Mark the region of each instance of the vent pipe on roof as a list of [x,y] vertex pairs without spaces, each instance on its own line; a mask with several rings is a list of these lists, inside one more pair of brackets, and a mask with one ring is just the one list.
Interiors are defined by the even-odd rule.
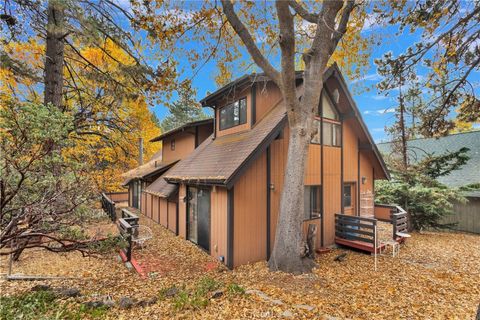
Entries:
[[139,165],[142,165],[143,163],[143,138],[139,138],[138,140],[139,146],[139,156],[138,161]]

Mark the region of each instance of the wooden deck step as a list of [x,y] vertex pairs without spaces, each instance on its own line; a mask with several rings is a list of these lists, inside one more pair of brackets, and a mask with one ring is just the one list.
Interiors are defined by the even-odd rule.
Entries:
[[[356,240],[349,240],[341,238],[336,237],[335,239],[335,243],[341,245],[358,249],[364,251],[372,253],[374,253],[374,247],[372,243],[365,242]],[[378,247],[377,248],[377,253],[381,253],[379,252],[384,249],[385,245],[383,244]]]

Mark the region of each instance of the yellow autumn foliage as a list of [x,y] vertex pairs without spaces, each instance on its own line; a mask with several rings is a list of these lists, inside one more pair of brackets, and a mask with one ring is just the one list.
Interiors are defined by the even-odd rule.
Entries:
[[[98,189],[104,191],[120,191],[122,179],[121,174],[138,165],[138,140],[141,136],[144,141],[144,159],[148,159],[162,147],[158,144],[147,142],[161,133],[147,104],[146,99],[134,85],[127,79],[122,78],[119,68],[124,68],[136,62],[111,41],[106,41],[103,46],[103,50],[96,47],[86,47],[81,50],[82,55],[103,72],[115,75],[118,82],[129,87],[124,88],[128,95],[118,99],[114,91],[107,90],[102,80],[89,76],[83,65],[78,64],[72,59],[68,61],[70,68],[64,67],[65,83],[72,83],[72,73],[80,90],[76,91],[66,87],[64,102],[67,112],[74,114],[80,114],[80,108],[87,106],[92,118],[83,125],[73,137],[73,146],[62,150],[63,156],[75,158],[88,166],[90,175],[96,183]],[[0,73],[0,102],[4,102],[8,99],[16,99],[20,101],[29,101],[42,102],[43,94],[41,85],[43,63],[44,47],[42,43],[32,38],[25,42],[17,42],[11,41],[5,48],[11,58],[33,72],[27,74],[14,73],[10,66],[1,64]],[[90,93],[80,96],[77,91],[82,91]],[[115,121],[113,126],[111,119]]]

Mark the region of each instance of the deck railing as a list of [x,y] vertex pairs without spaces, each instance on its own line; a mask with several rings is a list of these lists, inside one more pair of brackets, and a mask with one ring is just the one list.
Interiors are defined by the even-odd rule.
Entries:
[[131,261],[132,253],[132,242],[133,236],[135,236],[138,231],[139,221],[139,217],[134,214],[126,209],[122,209],[122,218],[119,219],[118,224],[119,231],[121,236],[127,243],[126,248],[122,249],[127,259],[127,261]]
[[398,235],[400,234],[409,232],[408,231],[408,217],[407,213],[404,209],[399,206],[395,206],[396,210],[396,212],[392,212],[391,217],[391,219],[393,227],[393,239],[396,240],[402,237]]
[[114,202],[104,193],[102,193],[101,196],[102,209],[104,210],[113,222],[117,221],[116,220],[116,213],[115,202]]
[[375,245],[375,231],[377,224],[377,219],[356,216],[352,216],[340,214],[335,214],[335,236],[342,239],[349,240],[365,242]]

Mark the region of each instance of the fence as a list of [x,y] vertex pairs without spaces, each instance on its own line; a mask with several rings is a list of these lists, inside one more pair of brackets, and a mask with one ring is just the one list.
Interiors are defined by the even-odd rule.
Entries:
[[464,204],[460,203],[455,203],[453,208],[454,214],[446,217],[442,218],[441,223],[457,223],[453,228],[454,230],[473,233],[480,234],[480,198],[476,197],[467,197],[468,202]]
[[123,202],[128,202],[129,198],[129,193],[127,192],[109,192],[111,193],[106,193],[106,194],[112,201],[116,203]]
[[118,226],[120,234],[127,242],[127,247],[124,249],[122,249],[127,259],[127,261],[131,261],[132,251],[132,239],[135,234],[138,230],[139,222],[139,217],[129,211],[125,209],[122,209],[122,216],[119,220]]

